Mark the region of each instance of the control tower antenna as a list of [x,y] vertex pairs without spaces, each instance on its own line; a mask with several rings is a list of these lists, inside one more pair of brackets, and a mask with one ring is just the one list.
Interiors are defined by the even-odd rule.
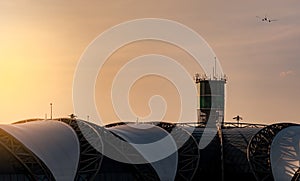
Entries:
[[215,79],[215,67],[213,65],[213,72],[212,79]]
[[215,69],[214,67],[215,71],[215,76],[214,74],[215,79],[216,79],[218,75],[217,76],[217,72],[216,59],[218,58],[215,57],[214,65]]

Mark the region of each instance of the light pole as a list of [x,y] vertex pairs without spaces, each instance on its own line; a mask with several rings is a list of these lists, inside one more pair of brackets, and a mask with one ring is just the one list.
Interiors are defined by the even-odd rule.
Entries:
[[52,120],[52,105],[54,104],[50,103],[50,120]]
[[240,127],[240,120],[244,120],[243,119],[241,116],[238,115],[232,119],[236,119],[237,121],[238,127]]

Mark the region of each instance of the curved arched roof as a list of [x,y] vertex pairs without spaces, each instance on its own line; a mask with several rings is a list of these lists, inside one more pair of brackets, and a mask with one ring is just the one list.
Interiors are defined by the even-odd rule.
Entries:
[[[177,151],[177,147],[175,142],[168,132],[163,129],[159,127],[148,124],[131,124],[129,125],[122,125],[114,127],[107,129],[109,130],[123,139],[129,143],[138,150],[141,155],[149,162],[156,171],[161,180],[169,179],[174,180],[176,175],[178,158]],[[162,153],[172,153],[166,156],[159,160],[156,159],[162,157]]]
[[[265,155],[261,155],[261,152],[257,152],[256,158],[263,161],[268,158],[267,162],[271,163],[273,175],[276,180],[286,179],[291,180],[300,167],[300,141],[300,126],[288,124],[284,126],[269,126],[261,130],[260,128],[225,127],[217,134],[213,131],[203,134],[205,128],[197,127],[180,126],[176,127],[172,124],[167,123],[159,124],[146,124],[124,123],[103,127],[81,120],[63,118],[55,120],[26,120],[10,125],[0,125],[0,129],[3,133],[3,140],[8,136],[24,148],[30,150],[30,155],[34,156],[47,167],[47,173],[51,172],[56,180],[79,180],[85,178],[91,178],[102,179],[109,178],[117,173],[113,178],[135,178],[139,180],[143,178],[154,178],[162,180],[171,180],[178,179],[178,173],[184,174],[184,178],[202,177],[209,176],[213,179],[220,180],[222,172],[225,179],[254,180],[254,173],[261,167],[253,167],[249,154],[251,149],[256,148],[267,150]],[[187,142],[182,147],[178,147],[178,142],[185,135],[193,138]],[[6,156],[15,156],[13,150],[4,146],[9,142],[1,142],[6,150]],[[207,140],[211,143],[202,150],[198,144],[200,140]],[[186,172],[186,163],[196,165],[189,167],[192,171]],[[249,146],[253,137],[259,137],[253,144],[253,148]],[[23,160],[18,160],[24,167],[25,171],[32,170],[27,168]],[[259,144],[263,139],[268,139],[266,144]],[[173,134],[177,128],[179,134]],[[164,156],[172,150],[172,154]],[[93,157],[86,157],[92,153]],[[88,173],[92,177],[85,177]],[[142,160],[141,164],[136,160]],[[224,170],[220,169],[223,164]],[[262,173],[264,176],[269,173]],[[164,138],[166,142],[161,142]],[[200,151],[201,156],[198,160]],[[106,154],[110,152],[115,154]],[[92,167],[85,167],[87,165]]]
[[17,139],[29,149],[43,161],[52,173],[56,180],[74,180],[77,170],[80,152],[79,147],[79,142],[77,138],[76,134],[72,128],[62,122],[49,120],[43,121],[36,121],[25,123],[9,125],[0,125],[2,129]]
[[290,126],[280,131],[275,137],[271,145],[270,153],[271,165],[273,176],[275,181],[286,180],[292,180],[292,179],[296,172],[300,167],[300,133],[300,126]]

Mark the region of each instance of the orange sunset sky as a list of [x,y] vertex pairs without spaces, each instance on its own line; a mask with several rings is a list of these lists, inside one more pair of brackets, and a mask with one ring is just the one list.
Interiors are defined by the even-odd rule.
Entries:
[[[163,18],[179,22],[193,29],[205,39],[215,52],[228,78],[227,89],[226,121],[232,121],[232,117],[239,115],[243,116],[245,122],[270,124],[276,122],[300,122],[299,106],[300,96],[299,92],[300,88],[300,0],[263,0],[241,1],[237,0],[219,1],[215,0],[205,1],[201,0],[187,1],[135,1],[131,0],[109,1],[79,1],[43,0],[39,1],[29,0],[17,0],[13,1],[0,1],[0,123],[9,123],[30,118],[43,118],[51,113],[49,103],[53,103],[53,117],[64,117],[73,112],[72,95],[72,87],[74,74],[80,57],[89,44],[100,34],[109,28],[122,22],[140,18]],[[196,72],[202,73],[201,67],[197,66],[192,58],[181,49],[170,44],[156,41],[141,41],[133,43],[121,48],[111,56],[100,72],[97,82],[95,95],[99,113],[103,116],[105,124],[117,121],[113,111],[109,96],[113,75],[124,63],[137,56],[153,53],[171,57],[186,67],[191,75]],[[140,116],[144,116],[149,113],[148,100],[153,94],[159,94],[163,96],[168,104],[168,108],[165,119],[171,121],[177,119],[180,105],[177,93],[173,85],[165,79],[153,76],[149,76],[138,81],[132,88],[130,98],[133,110]],[[266,16],[279,20],[269,23],[263,22],[255,16]]]

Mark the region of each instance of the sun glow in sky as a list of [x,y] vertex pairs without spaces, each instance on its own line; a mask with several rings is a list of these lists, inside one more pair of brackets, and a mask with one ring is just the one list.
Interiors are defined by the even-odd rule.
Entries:
[[[54,117],[64,117],[73,112],[72,99],[72,85],[77,63],[86,47],[101,33],[111,27],[125,21],[141,18],[163,18],[177,21],[191,28],[201,35],[209,44],[217,55],[225,73],[229,78],[227,85],[227,97],[226,120],[230,121],[238,114],[242,116],[245,122],[263,123],[284,122],[299,122],[300,79],[300,2],[296,0],[265,0],[243,1],[233,0],[221,2],[216,0],[208,1],[135,1],[131,0],[113,1],[92,1],[86,2],[77,0],[73,1],[33,1],[17,0],[17,1],[0,1],[0,101],[0,123],[9,123],[25,119],[38,117],[42,118],[49,113],[50,101],[54,106]],[[202,71],[200,67],[194,66],[193,60],[189,55],[179,48],[169,44],[153,41],[134,43],[122,48],[113,54],[100,72],[96,87],[96,97],[98,109],[105,119],[105,123],[115,122],[116,118],[108,98],[110,85],[114,72],[125,62],[137,56],[152,53],[165,55],[177,60],[187,68],[190,74]],[[148,105],[146,100],[151,94],[159,91],[159,87],[164,87],[161,94],[167,96],[168,109],[165,119],[171,121],[174,117],[178,117],[178,96],[172,85],[165,80],[156,77],[152,79],[146,78],[139,81],[132,89],[133,93],[130,97],[133,108],[141,117],[148,113]],[[266,16],[279,20],[269,23],[263,22],[255,16]]]

